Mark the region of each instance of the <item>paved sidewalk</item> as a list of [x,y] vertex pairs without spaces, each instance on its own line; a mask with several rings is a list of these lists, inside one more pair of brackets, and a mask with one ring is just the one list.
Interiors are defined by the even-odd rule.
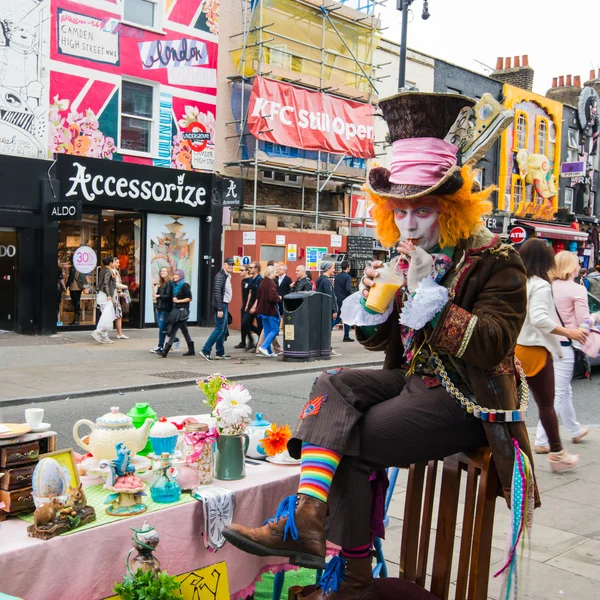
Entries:
[[[99,344],[91,338],[90,332],[77,331],[42,337],[20,336],[10,333],[0,334],[0,405],[21,402],[51,400],[136,389],[153,389],[160,387],[191,384],[201,377],[216,371],[231,377],[249,377],[283,373],[316,371],[337,366],[366,366],[383,363],[383,354],[368,352],[358,343],[342,343],[342,332],[336,330],[332,337],[333,348],[342,355],[328,361],[292,362],[270,359],[242,350],[232,349],[240,340],[239,332],[232,331],[225,348],[233,359],[208,362],[200,356],[182,357],[186,345],[183,339],[181,352],[171,352],[165,360],[149,352],[157,342],[157,329],[126,330],[129,340],[115,340],[114,344]],[[207,328],[190,328],[198,352],[212,330]]]
[[[535,511],[530,558],[526,565],[525,578],[527,585],[523,600],[592,600],[599,597],[600,575],[600,427],[596,426],[580,445],[567,444],[567,450],[581,454],[580,467],[568,473],[556,474],[550,472],[545,455],[535,455],[537,477],[542,497],[542,507]],[[401,533],[405,497],[406,471],[401,471],[390,508],[390,521],[384,546],[384,551],[390,576],[397,576]],[[509,520],[509,512],[503,500],[498,498],[494,528],[491,572],[488,599],[500,600],[501,581],[492,577],[503,565],[505,543]],[[454,598],[459,542],[457,538],[452,568],[450,597]],[[427,573],[431,574],[432,557],[434,545],[431,541]],[[460,533],[464,505],[460,505],[457,532]],[[569,440],[568,432],[561,428],[562,440]],[[529,427],[530,435],[535,430]]]

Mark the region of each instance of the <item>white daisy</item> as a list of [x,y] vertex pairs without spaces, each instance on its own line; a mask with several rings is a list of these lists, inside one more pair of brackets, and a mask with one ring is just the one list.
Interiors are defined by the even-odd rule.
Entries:
[[251,399],[250,393],[242,385],[236,384],[235,385],[223,387],[218,393],[218,401],[215,410],[216,415],[221,422],[225,425],[233,426],[242,425],[248,421],[252,411],[251,407],[247,404]]

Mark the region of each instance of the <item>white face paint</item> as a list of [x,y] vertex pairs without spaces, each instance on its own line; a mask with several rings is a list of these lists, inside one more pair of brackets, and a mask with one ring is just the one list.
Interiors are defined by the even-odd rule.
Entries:
[[395,223],[399,230],[401,237],[401,241],[407,241],[428,251],[432,249],[438,244],[440,231],[439,218],[440,213],[438,200],[432,197],[428,197],[410,201],[408,200],[399,202],[394,209],[394,215]]

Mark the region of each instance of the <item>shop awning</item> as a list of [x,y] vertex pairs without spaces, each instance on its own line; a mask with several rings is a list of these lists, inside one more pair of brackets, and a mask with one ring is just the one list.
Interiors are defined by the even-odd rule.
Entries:
[[566,226],[547,223],[532,222],[524,220],[517,220],[516,222],[520,225],[533,229],[539,237],[562,240],[583,242],[588,240],[588,233],[576,230]]

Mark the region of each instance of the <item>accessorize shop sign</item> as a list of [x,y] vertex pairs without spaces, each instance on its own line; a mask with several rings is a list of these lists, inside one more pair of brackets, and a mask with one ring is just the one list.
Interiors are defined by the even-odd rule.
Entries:
[[371,105],[345,100],[320,92],[315,92],[260,77],[255,77],[249,104],[248,119],[248,130],[258,139],[284,145],[309,150],[320,150],[362,158],[372,158],[374,154],[374,110]]
[[77,199],[84,205],[88,204],[117,209],[145,210],[157,213],[167,213],[180,215],[195,216],[210,214],[211,198],[212,174],[200,173],[157,167],[152,167],[122,162],[85,158],[59,154],[57,170],[61,193],[61,200],[65,201]]

